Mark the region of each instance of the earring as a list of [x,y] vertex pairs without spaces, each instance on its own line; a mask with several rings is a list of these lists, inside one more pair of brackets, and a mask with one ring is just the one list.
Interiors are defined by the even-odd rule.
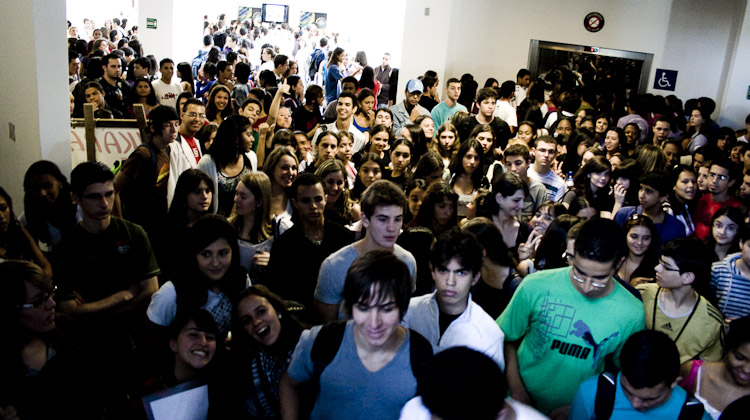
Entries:
[[282,319],[282,314],[278,314],[278,319]]

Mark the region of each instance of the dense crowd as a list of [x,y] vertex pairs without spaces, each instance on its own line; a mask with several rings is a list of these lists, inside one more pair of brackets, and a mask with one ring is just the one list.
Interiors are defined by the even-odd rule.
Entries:
[[317,28],[224,21],[222,15],[214,25],[206,20],[204,42],[196,57],[180,63],[145,55],[135,29],[115,18],[97,30],[91,20],[69,28],[71,116],[83,116],[83,103],[93,103],[96,118],[130,118],[139,102],[147,112],[149,138],[114,169],[95,161],[78,164],[68,178],[49,160],[31,164],[24,178],[23,215],[13,213],[13,199],[0,187],[0,320],[10,333],[0,356],[0,418],[146,418],[149,397],[182,384],[208,384],[200,417],[270,419],[436,419],[742,418],[750,401],[750,114],[741,132],[715,125],[715,101],[641,94],[627,82],[634,76],[605,58],[577,58],[537,76],[522,68],[512,81],[487,80],[481,89],[470,73],[444,80],[441,99],[438,74],[409,75],[403,93],[387,52],[373,69],[362,51],[351,60],[337,37]]

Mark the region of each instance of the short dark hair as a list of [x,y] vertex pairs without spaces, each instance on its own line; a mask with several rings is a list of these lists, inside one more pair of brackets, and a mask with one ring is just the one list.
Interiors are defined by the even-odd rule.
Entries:
[[[731,160],[723,156],[719,156],[721,157],[717,157],[711,161],[711,166],[719,166],[725,169],[729,172],[729,180],[735,180],[741,177],[741,173],[737,166],[733,164]],[[746,145],[743,147],[750,147],[750,146]]]
[[[505,405],[503,397],[508,391],[506,379],[497,363],[482,353],[464,346],[450,348],[435,355],[425,367],[418,379],[418,395],[422,396],[423,403],[431,412],[445,420],[471,419],[478,420],[495,420]],[[455,404],[460,400],[462,404]]]
[[151,66],[151,61],[146,57],[141,56],[135,59],[133,63],[138,65],[143,68],[150,70]]
[[504,152],[503,163],[508,156],[521,156],[526,162],[530,162],[530,152],[529,148],[525,145],[520,143],[516,143],[508,146]]
[[281,54],[274,56],[274,68],[278,67],[288,62],[288,58],[289,60],[288,56]]
[[594,218],[585,222],[578,231],[575,243],[575,255],[584,259],[604,263],[611,262],[613,265],[619,262],[621,258],[627,255],[628,250],[624,233],[622,228],[618,224],[612,220],[600,218]]
[[489,88],[481,88],[477,93],[476,98],[476,102],[479,103],[487,99],[493,99],[497,100],[498,99],[498,95],[495,89]]
[[522,68],[517,73],[517,78],[522,78],[528,75],[529,76],[531,75],[530,71],[528,69]]
[[353,306],[360,302],[381,302],[388,297],[392,296],[399,310],[400,319],[404,316],[408,307],[411,293],[411,276],[407,265],[390,251],[382,249],[377,249],[368,252],[354,260],[347,272],[343,292],[344,307],[348,314],[352,314]]
[[256,104],[262,111],[263,107],[260,101],[254,98],[247,98],[242,104],[240,108],[240,109],[244,109],[250,104]]
[[165,64],[169,63],[174,64],[174,62],[172,59],[168,58],[163,58],[159,63],[159,68],[163,67]]
[[511,81],[506,81],[501,84],[499,88],[499,96],[503,98],[510,98],[513,94],[515,91],[515,82]]
[[71,192],[77,196],[81,196],[83,192],[90,184],[101,183],[114,180],[114,175],[110,169],[101,162],[93,161],[95,162],[83,162],[76,166],[71,173]]
[[458,79],[454,77],[452,77],[448,79],[445,84],[446,88],[452,83],[457,83],[461,84],[461,81]]
[[355,77],[351,76],[346,76],[348,77],[343,78],[341,82],[342,88],[345,83],[352,83],[355,85],[355,89],[358,89],[359,87],[359,82]]
[[210,35],[205,35],[203,38],[203,45],[207,47],[213,44],[213,37]]
[[559,145],[558,144],[557,140],[553,137],[548,135],[544,136],[541,136],[537,137],[534,143],[534,148],[537,148],[540,142],[551,144],[555,146]]
[[620,363],[623,375],[634,389],[650,388],[662,384],[669,386],[675,381],[679,374],[680,364],[680,355],[674,342],[665,333],[655,330],[642,330],[631,335],[624,344],[620,355]]
[[397,185],[390,181],[386,180],[377,180],[370,185],[363,193],[361,199],[361,209],[363,214],[368,218],[372,216],[378,206],[391,206],[393,205],[401,207],[404,211],[407,207],[407,199],[405,195]]
[[296,199],[299,186],[307,186],[319,184],[324,185],[323,179],[319,176],[311,172],[304,172],[295,178],[291,186],[288,191],[289,198]]
[[212,315],[204,309],[199,308],[186,312],[178,312],[174,320],[169,326],[170,338],[176,340],[183,329],[190,321],[194,322],[197,329],[205,333],[213,334],[218,337],[219,333],[218,327]]
[[238,82],[243,83],[247,83],[251,72],[250,65],[244,62],[240,62],[235,66],[234,73],[235,77],[236,77]]
[[451,260],[455,258],[462,267],[471,271],[473,276],[481,271],[482,263],[482,247],[473,234],[455,227],[439,236],[433,245],[430,254],[430,262],[433,269],[443,267]]
[[[663,245],[661,250],[664,257],[668,257],[673,259],[681,274],[688,272],[695,274],[695,279],[692,285],[700,295],[704,295],[708,289],[708,281],[711,275],[711,262],[708,257],[710,253],[705,244],[702,240],[695,238],[678,238],[670,241]],[[712,301],[712,295],[704,296]],[[705,283],[705,287],[701,286]]]
[[647,172],[639,177],[638,182],[641,184],[648,186],[657,190],[660,197],[667,196],[672,189],[674,185],[671,181],[669,175],[664,171],[659,170],[657,171]]
[[342,91],[338,98],[338,99],[345,98],[350,98],[354,107],[358,107],[359,103],[356,94],[355,94],[351,92],[344,92]]
[[205,107],[204,103],[200,100],[194,97],[189,97],[183,104],[183,109],[177,111],[180,112],[184,112],[188,109],[186,108],[190,105],[194,105],[199,106],[206,108]]

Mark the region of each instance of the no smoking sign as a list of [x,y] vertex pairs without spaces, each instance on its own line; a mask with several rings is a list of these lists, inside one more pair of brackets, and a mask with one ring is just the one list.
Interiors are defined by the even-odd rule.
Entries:
[[586,15],[584,19],[584,27],[590,32],[596,32],[600,31],[603,27],[605,22],[602,14],[597,12],[593,12]]

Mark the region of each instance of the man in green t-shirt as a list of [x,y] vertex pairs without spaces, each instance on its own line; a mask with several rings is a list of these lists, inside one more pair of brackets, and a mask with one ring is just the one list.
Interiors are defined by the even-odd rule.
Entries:
[[627,252],[624,232],[616,223],[607,219],[591,219],[582,226],[575,243],[575,255],[570,256],[571,267],[541,271],[526,277],[515,293],[509,305],[496,321],[506,335],[506,370],[511,396],[518,401],[533,405],[552,418],[566,418],[575,392],[582,381],[603,371],[606,357],[612,354],[616,360],[624,343],[631,334],[644,328],[643,307],[641,302],[612,278]]

